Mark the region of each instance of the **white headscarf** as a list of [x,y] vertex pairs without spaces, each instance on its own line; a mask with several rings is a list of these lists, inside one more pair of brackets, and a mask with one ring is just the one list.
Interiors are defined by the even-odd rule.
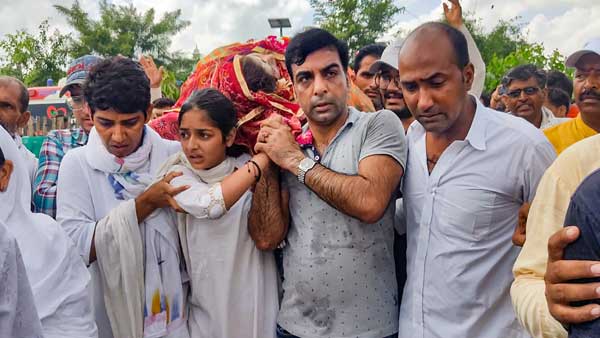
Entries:
[[97,331],[91,310],[91,300],[89,296],[90,275],[74,247],[72,242],[55,220],[43,214],[35,214],[30,211],[31,199],[28,176],[25,164],[14,141],[4,129],[0,127],[0,146],[6,159],[12,161],[14,166],[7,190],[0,193],[0,222],[4,223],[16,239],[22,253],[27,273],[32,289],[39,317],[46,337],[97,337]]

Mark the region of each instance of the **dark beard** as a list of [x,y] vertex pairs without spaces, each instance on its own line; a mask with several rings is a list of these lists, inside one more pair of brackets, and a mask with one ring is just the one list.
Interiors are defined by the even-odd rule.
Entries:
[[398,110],[393,110],[394,113],[401,119],[406,119],[412,117],[412,115],[409,109],[405,107],[405,108]]

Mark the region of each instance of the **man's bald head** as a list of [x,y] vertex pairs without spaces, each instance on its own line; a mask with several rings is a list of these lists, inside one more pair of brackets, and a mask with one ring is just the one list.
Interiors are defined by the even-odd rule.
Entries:
[[400,54],[400,58],[404,54],[418,52],[418,50],[424,46],[431,48],[440,48],[440,38],[445,39],[450,45],[453,50],[454,59],[453,62],[460,70],[470,63],[467,42],[465,37],[462,32],[446,24],[438,22],[429,22],[419,26],[409,34],[404,42]]
[[413,115],[427,131],[437,134],[461,134],[469,121],[469,114],[474,111],[474,104],[468,94],[474,78],[474,67],[469,61],[467,46],[465,37],[457,30],[441,23],[427,23],[414,30],[406,39],[401,49],[398,61],[398,67],[404,100]]
[[0,76],[0,87],[8,87],[15,86],[19,91],[19,97],[20,111],[21,113],[27,111],[29,103],[29,94],[27,88],[22,81],[16,78],[8,76]]

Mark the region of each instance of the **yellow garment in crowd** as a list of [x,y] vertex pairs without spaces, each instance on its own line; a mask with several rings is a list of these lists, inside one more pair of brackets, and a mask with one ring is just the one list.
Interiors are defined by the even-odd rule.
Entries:
[[562,228],[571,197],[583,180],[591,173],[600,167],[600,157],[589,154],[600,154],[600,134],[581,141],[564,151],[548,169],[539,183],[536,196],[531,206],[527,223],[527,239],[515,263],[513,270],[515,278],[511,288],[511,297],[515,311],[520,322],[534,338],[567,338],[567,333],[563,326],[551,316],[545,298],[545,285],[544,278],[548,258],[547,245],[550,236]]
[[581,114],[570,121],[542,130],[554,147],[559,156],[565,149],[573,144],[586,138],[597,134],[597,132],[582,121]]

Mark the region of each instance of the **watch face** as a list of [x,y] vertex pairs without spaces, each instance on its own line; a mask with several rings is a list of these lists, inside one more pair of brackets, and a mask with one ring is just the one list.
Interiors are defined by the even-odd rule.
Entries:
[[302,160],[299,165],[299,168],[304,171],[311,169],[314,166],[315,162],[311,159],[307,157]]

